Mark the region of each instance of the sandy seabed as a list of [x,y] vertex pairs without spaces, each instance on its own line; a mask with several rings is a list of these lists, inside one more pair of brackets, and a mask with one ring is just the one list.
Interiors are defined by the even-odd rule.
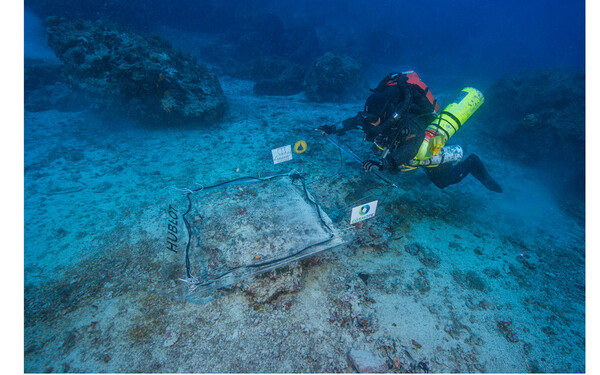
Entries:
[[[452,141],[479,155],[505,191],[501,195],[486,190],[472,177],[441,191],[431,184],[421,170],[389,176],[399,187],[393,188],[360,171],[358,165],[311,129],[319,125],[334,123],[354,114],[363,103],[331,104],[308,103],[301,97],[257,97],[252,94],[252,82],[223,78],[222,83],[230,108],[223,122],[211,127],[146,129],[123,120],[107,122],[85,112],[25,112],[25,372],[356,372],[348,353],[353,349],[365,350],[387,365],[387,372],[585,372],[585,257],[583,215],[567,215],[529,170],[489,145],[494,141],[470,138],[480,124],[475,117]],[[180,282],[164,273],[169,204],[183,212],[183,190],[247,175],[263,176],[292,170],[302,173],[310,191],[344,236],[348,243],[219,293],[206,303],[192,303],[169,297]],[[306,152],[273,166],[270,150],[303,139],[309,144]],[[352,206],[378,199],[377,216],[353,226],[349,224]],[[361,134],[353,131],[341,139],[359,149]]]

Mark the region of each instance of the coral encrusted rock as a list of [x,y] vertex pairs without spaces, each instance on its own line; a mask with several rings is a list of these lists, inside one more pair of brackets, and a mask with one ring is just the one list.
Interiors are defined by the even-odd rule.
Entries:
[[217,76],[192,58],[174,50],[167,42],[156,37],[146,37],[112,28],[98,21],[94,22],[81,20],[69,21],[64,18],[48,17],[46,21],[49,38],[48,42],[64,65],[67,81],[73,89],[89,97],[101,108],[116,109],[130,117],[153,123],[168,124],[175,124],[183,122],[202,122],[213,121],[223,116],[226,106],[225,98]]
[[348,56],[329,52],[317,59],[309,69],[305,78],[305,89],[307,98],[312,101],[319,102],[342,102],[348,100],[364,99],[369,95],[368,86],[364,77],[362,67],[359,62]]
[[566,159],[569,164],[577,164],[584,158],[585,130],[585,71],[578,69],[554,68],[544,68],[504,77],[486,91],[486,102],[482,107],[479,115],[489,125],[481,130],[492,133],[495,139],[503,141],[507,149],[515,151],[515,155],[519,156],[530,162],[539,159],[541,155],[553,155],[560,159]]

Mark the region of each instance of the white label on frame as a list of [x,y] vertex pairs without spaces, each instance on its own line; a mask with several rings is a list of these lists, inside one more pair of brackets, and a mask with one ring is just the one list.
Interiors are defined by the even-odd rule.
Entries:
[[287,146],[280,147],[275,149],[272,149],[273,160],[274,164],[276,164],[287,161],[292,160],[292,152],[291,145],[287,145]]
[[359,206],[353,208],[351,216],[350,224],[354,224],[367,219],[374,217],[376,212],[377,206],[378,201],[373,201],[366,204]]

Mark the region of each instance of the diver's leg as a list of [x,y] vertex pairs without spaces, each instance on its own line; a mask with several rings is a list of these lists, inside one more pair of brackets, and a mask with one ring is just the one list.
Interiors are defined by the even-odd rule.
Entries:
[[430,180],[439,188],[442,189],[452,184],[459,182],[462,178],[458,179],[453,173],[453,165],[450,163],[446,164],[443,164],[436,167],[424,168],[425,171]]
[[478,156],[473,154],[469,156],[466,160],[453,165],[451,164],[443,164],[437,167],[429,168],[425,168],[427,174],[431,181],[438,187],[442,189],[450,185],[455,184],[461,181],[470,173],[484,185],[488,189],[495,192],[501,193],[502,189],[498,183],[489,175]]

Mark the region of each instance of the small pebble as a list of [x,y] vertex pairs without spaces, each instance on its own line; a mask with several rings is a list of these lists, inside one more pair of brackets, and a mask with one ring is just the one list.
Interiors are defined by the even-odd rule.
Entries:
[[413,339],[412,341],[412,345],[416,348],[419,349],[423,346],[417,342],[417,341]]
[[388,368],[387,364],[384,359],[370,352],[362,350],[352,349],[348,354],[348,356],[355,369],[360,373],[382,373],[387,372]]

